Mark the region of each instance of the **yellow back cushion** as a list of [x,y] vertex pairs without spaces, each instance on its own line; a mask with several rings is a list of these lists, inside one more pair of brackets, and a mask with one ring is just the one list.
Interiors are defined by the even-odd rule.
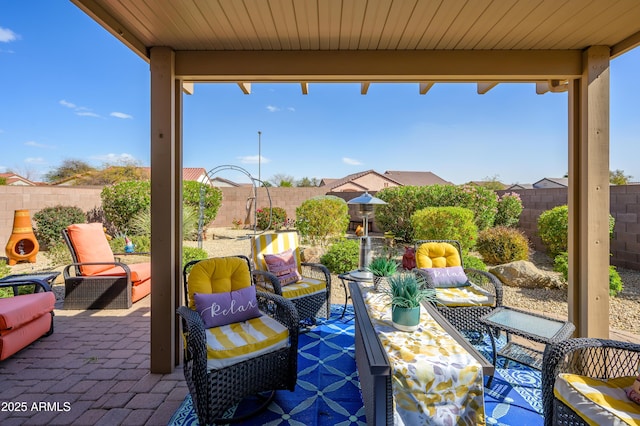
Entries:
[[217,293],[228,292],[241,289],[251,285],[251,277],[248,265],[245,259],[234,257],[226,257],[222,258],[212,258],[201,261],[194,265],[189,274],[188,279],[188,290],[189,308],[195,309],[194,293]]
[[443,242],[429,242],[427,243],[423,243],[418,249],[415,256],[417,268],[437,268],[457,266],[461,266],[461,260],[457,249],[452,244]]

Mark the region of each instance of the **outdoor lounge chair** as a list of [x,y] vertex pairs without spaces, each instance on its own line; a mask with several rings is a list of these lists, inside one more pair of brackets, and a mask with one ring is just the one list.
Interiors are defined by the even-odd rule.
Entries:
[[308,319],[315,321],[316,317],[329,318],[330,306],[331,277],[328,269],[323,264],[303,262],[299,245],[298,234],[294,232],[283,232],[252,236],[252,258],[255,269],[266,273],[271,279],[258,278],[257,285],[268,291],[278,294],[292,301],[297,310],[301,320]]
[[257,291],[250,268],[249,258],[242,256],[231,256],[189,262],[183,270],[186,305],[179,308],[177,312],[182,319],[185,347],[184,374],[200,424],[226,423],[230,420],[216,421],[228,409],[245,398],[260,393],[271,392],[264,402],[252,413],[243,417],[243,419],[265,408],[278,390],[294,390],[297,378],[298,315],[291,302],[276,294]]
[[630,388],[637,376],[640,359],[640,345],[620,341],[592,338],[571,338],[546,347],[543,360],[542,383],[542,397],[545,426],[569,425],[608,424],[640,424],[640,405],[630,400],[625,393],[626,389]]
[[[484,332],[486,327],[477,320],[497,307],[502,306],[503,291],[501,282],[494,275],[487,272],[469,268],[464,268],[460,243],[454,240],[421,240],[416,242],[416,267],[415,272],[424,277],[429,287],[435,288],[438,301],[436,305],[439,312],[455,327],[461,331]],[[458,267],[464,272],[457,277],[455,274],[461,272],[449,268]],[[437,282],[445,273],[449,279]]]
[[125,264],[116,260],[104,233],[102,223],[91,223],[89,224],[72,224],[62,231],[64,239],[72,255],[73,263],[64,267],[65,292],[64,309],[128,309],[135,302],[150,294],[151,288],[151,262],[132,264]]

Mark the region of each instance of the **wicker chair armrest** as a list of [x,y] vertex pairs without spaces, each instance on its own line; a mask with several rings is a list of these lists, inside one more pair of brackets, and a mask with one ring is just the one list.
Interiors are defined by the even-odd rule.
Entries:
[[465,268],[465,273],[467,274],[471,273],[480,275],[488,279],[489,282],[483,285],[473,283],[480,286],[489,288],[491,292],[495,295],[496,301],[496,307],[502,306],[503,302],[503,287],[501,281],[493,274],[489,272],[471,268]]
[[[252,270],[253,278],[256,282],[258,276],[262,277],[270,282],[273,287],[275,294],[282,296],[282,287],[278,278],[274,274],[267,271],[256,270]],[[262,289],[265,291],[267,290]]]
[[27,279],[27,280],[16,282],[11,281],[7,282],[0,282],[0,288],[12,288],[15,297],[20,293],[18,287],[23,286],[34,286],[34,290],[33,293],[52,291],[51,286],[43,280],[33,279]]
[[272,293],[261,291],[256,291],[256,296],[258,301],[259,309],[264,313],[274,318],[289,329],[290,341],[291,345],[295,345],[297,347],[300,319],[297,310],[291,301],[281,296]]
[[[118,266],[122,268],[127,276],[128,280],[130,280],[131,272],[129,267],[125,264],[120,262],[115,261],[113,262],[82,262],[72,263],[66,266],[63,271],[63,275],[65,279],[69,278],[76,275],[71,275],[69,272],[72,267],[77,268],[81,266],[96,265],[109,265]],[[94,278],[99,278],[103,276],[96,275],[98,276],[88,275]],[[80,276],[86,276],[85,274]],[[103,277],[108,277],[107,275]]]
[[545,419],[545,425],[550,426],[553,418],[553,390],[556,378],[561,373],[569,373],[602,379],[637,375],[637,368],[640,361],[640,344],[631,343],[613,340],[592,338],[571,338],[560,342],[547,346],[544,353],[542,377],[542,397]]
[[331,279],[331,275],[329,269],[324,265],[319,263],[305,262],[301,262],[302,271],[302,275],[325,280],[327,283],[327,287],[330,288]]
[[206,371],[207,356],[205,327],[201,317],[196,311],[184,306],[177,308],[177,314],[183,319],[183,330],[186,342],[186,359],[194,361],[195,365],[202,367]]

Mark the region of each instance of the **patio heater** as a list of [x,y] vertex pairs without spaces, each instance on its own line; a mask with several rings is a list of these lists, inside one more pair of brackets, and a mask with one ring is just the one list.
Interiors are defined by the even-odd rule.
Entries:
[[362,216],[363,222],[363,234],[360,238],[360,244],[358,270],[362,272],[366,271],[369,264],[372,259],[371,242],[370,238],[368,235],[368,224],[369,218],[374,212],[374,205],[388,204],[384,201],[371,195],[365,191],[365,193],[348,201],[346,204],[357,205],[359,214]]

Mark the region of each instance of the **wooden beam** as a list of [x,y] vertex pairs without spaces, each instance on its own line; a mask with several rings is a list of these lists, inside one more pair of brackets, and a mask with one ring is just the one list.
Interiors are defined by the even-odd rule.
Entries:
[[243,93],[247,95],[251,93],[251,83],[247,82],[237,82],[237,84]]
[[560,93],[565,92],[569,90],[569,82],[566,80],[551,80],[547,81],[541,82],[536,82],[536,94],[544,94],[548,92],[556,93]]
[[309,86],[307,82],[300,82],[301,86],[302,94],[304,95],[308,95],[309,91]]
[[611,46],[610,57],[612,59],[617,57],[635,48],[636,47],[640,46],[640,31],[639,31],[621,41],[615,45]]
[[419,83],[419,92],[421,95],[425,95],[433,86],[436,83],[434,82],[423,82]]
[[577,337],[588,337],[609,338],[609,264],[610,260],[609,225],[610,192],[609,187],[609,64],[610,52],[607,46],[593,46],[584,52],[584,76],[569,83],[569,186],[568,197],[569,217],[569,276],[568,302],[569,308],[569,320],[575,324]]
[[94,0],[71,0],[71,2],[118,39],[148,63],[150,62],[150,53],[145,44],[131,33],[127,30],[127,26],[122,24],[113,17],[100,3],[104,3]]
[[194,91],[194,83],[192,82],[182,82],[182,89],[184,93],[189,95],[193,95]]
[[580,50],[521,50],[493,51],[460,50],[454,51],[176,51],[176,72],[179,77],[190,81],[205,82],[251,81],[262,82],[294,82],[307,81],[330,82],[360,82],[365,81],[396,82],[441,81],[473,82],[482,81],[537,81],[541,80],[579,78],[582,70],[582,55]]
[[365,95],[369,92],[368,91],[370,85],[370,82],[362,82],[361,85],[361,95]]
[[490,90],[499,84],[499,82],[481,82],[477,83],[477,93],[480,94],[485,94]]

